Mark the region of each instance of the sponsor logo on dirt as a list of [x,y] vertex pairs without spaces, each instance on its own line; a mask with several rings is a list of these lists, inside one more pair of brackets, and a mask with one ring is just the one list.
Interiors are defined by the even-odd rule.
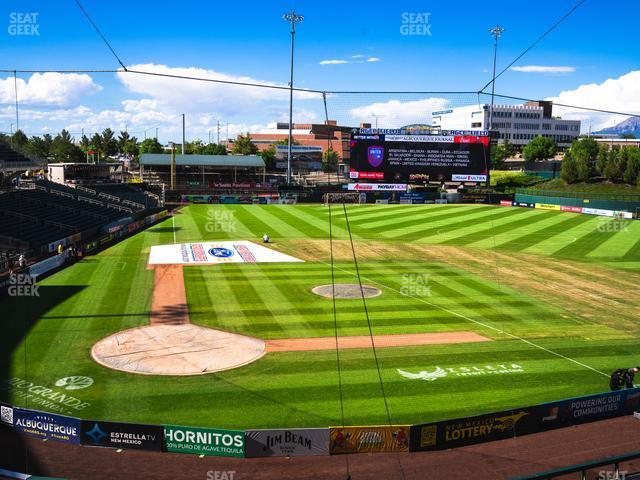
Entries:
[[421,380],[431,382],[450,376],[453,377],[469,377],[489,375],[498,375],[524,373],[524,368],[517,364],[498,364],[494,365],[475,366],[465,367],[456,367],[444,368],[437,366],[434,371],[425,370],[415,373],[399,369],[396,369],[400,375],[406,378],[414,380]]

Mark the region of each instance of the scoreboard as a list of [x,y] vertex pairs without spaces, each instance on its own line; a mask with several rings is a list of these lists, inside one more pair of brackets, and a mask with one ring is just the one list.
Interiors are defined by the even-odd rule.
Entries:
[[490,140],[489,133],[485,131],[444,131],[437,134],[412,134],[402,130],[353,129],[350,142],[351,178],[364,179],[373,179],[386,182],[424,183],[429,182],[466,182],[489,183],[489,150]]

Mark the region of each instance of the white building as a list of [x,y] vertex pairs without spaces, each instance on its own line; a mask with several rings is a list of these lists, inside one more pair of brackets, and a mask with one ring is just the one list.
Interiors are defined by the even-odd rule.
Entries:
[[[493,130],[498,131],[500,140],[506,139],[511,143],[518,146],[524,146],[536,136],[552,137],[560,148],[568,148],[573,141],[579,137],[581,124],[579,120],[564,120],[552,117],[552,102],[541,101],[539,102],[529,102],[523,105],[493,105]],[[433,126],[445,130],[489,130],[490,124],[490,104],[480,104],[432,112]]]

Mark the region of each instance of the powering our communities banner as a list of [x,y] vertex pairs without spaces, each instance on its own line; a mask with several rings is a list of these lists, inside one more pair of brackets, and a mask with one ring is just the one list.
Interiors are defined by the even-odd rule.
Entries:
[[212,429],[166,425],[164,425],[164,432],[165,448],[167,452],[180,453],[185,453],[201,455],[236,457],[245,457],[245,432],[243,431]]

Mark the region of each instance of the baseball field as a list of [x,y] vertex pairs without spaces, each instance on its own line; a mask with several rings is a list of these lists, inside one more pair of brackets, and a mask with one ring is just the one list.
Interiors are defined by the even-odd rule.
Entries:
[[[310,427],[342,424],[337,370],[340,366],[345,423],[349,425],[384,424],[388,422],[372,347],[355,343],[339,349],[339,362],[334,348],[315,348],[312,338],[330,342],[335,336],[368,338],[369,327],[361,299],[336,299],[335,322],[332,300],[312,293],[313,287],[331,284],[328,207],[319,205],[193,205],[180,209],[174,216],[41,281],[36,296],[17,296],[0,300],[2,319],[0,370],[5,377],[0,398],[15,405],[93,419],[230,428]],[[346,207],[362,281],[381,293],[366,300],[374,341],[379,337],[377,356],[391,420],[396,424],[410,424],[483,413],[608,390],[608,375],[613,369],[640,364],[640,295],[640,223],[546,210],[475,205],[351,205]],[[242,367],[199,375],[146,375],[111,369],[93,360],[92,349],[100,340],[128,329],[150,325],[158,315],[154,302],[171,309],[173,295],[184,296],[169,319],[267,341],[267,352]],[[271,248],[304,262],[236,263],[180,267],[184,294],[168,283],[158,292],[158,272],[147,265],[152,246],[242,240],[258,243],[265,232],[271,236]],[[342,205],[331,206],[335,283],[358,283]],[[69,389],[59,380],[72,376],[89,377],[93,383]],[[415,334],[431,334],[426,344],[414,343]]]

